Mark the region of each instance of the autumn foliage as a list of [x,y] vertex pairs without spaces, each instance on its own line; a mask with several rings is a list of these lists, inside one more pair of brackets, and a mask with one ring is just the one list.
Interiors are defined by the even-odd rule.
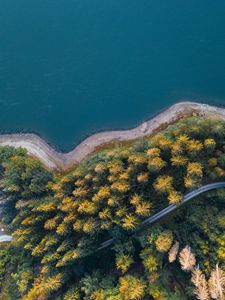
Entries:
[[[151,137],[125,144],[117,144],[109,149],[101,150],[67,173],[51,173],[38,161],[29,157],[23,149],[0,148],[1,181],[7,200],[3,206],[4,222],[12,232],[13,240],[0,251],[0,299],[45,300],[50,299],[76,300],[83,299],[105,300],[154,299],[158,300],[213,299],[224,299],[225,280],[224,275],[225,247],[224,190],[218,190],[194,199],[192,203],[179,207],[175,212],[151,226],[140,226],[144,220],[171,204],[180,205],[185,194],[206,183],[225,180],[225,121],[201,117],[197,118],[193,117],[182,120]],[[110,239],[114,241],[111,247],[98,251],[102,243]]]

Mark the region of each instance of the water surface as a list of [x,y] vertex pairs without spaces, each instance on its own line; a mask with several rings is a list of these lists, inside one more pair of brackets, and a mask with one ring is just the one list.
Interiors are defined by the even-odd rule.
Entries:
[[196,99],[213,104],[225,106],[225,0],[197,0],[140,0],[40,0],[36,1],[26,0],[0,0],[0,128],[2,132],[34,131],[40,134],[52,144],[65,151],[70,149],[88,134],[104,129],[131,128],[180,99]]

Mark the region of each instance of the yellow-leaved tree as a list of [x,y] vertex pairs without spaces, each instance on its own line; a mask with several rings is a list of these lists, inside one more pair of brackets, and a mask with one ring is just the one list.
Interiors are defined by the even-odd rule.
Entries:
[[146,290],[146,286],[143,280],[130,275],[128,275],[119,279],[119,290],[122,296],[122,299],[125,300],[138,300],[143,298],[145,294]]

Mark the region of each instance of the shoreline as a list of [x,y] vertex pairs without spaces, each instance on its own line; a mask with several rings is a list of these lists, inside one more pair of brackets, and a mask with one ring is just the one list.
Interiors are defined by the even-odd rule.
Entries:
[[81,163],[86,158],[100,148],[108,144],[117,142],[130,141],[149,136],[175,122],[181,118],[195,115],[204,116],[214,116],[223,118],[225,121],[225,109],[195,102],[178,102],[160,113],[148,121],[144,122],[135,128],[128,130],[105,131],[94,134],[88,137],[79,144],[71,151],[67,153],[58,152],[53,148],[44,140],[36,134],[23,133],[13,134],[4,134],[0,135],[0,146],[4,146],[21,147],[27,149],[28,154],[37,158],[49,169],[66,170],[77,164]]

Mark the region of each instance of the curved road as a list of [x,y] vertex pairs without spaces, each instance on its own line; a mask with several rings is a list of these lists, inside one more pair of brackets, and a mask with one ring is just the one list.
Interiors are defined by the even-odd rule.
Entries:
[[[211,190],[225,187],[225,182],[215,182],[217,183],[213,183],[205,185],[185,195],[182,201],[179,205],[172,204],[167,207],[159,212],[150,217],[143,221],[140,225],[141,226],[148,224],[151,224],[162,218],[176,209],[185,203],[196,197],[198,195]],[[105,248],[112,244],[114,240],[114,238],[112,238],[102,243],[100,247],[97,250],[97,251]],[[12,237],[8,235],[0,235],[0,242],[11,241]]]
[[[162,218],[176,209],[185,203],[196,197],[198,195],[211,190],[225,187],[225,182],[215,182],[217,183],[208,184],[201,187],[185,195],[182,201],[179,205],[172,204],[167,207],[159,212],[150,217],[143,221],[140,225],[142,228],[142,226],[147,224],[151,224]],[[102,243],[100,247],[97,250],[97,251],[105,248],[109,246],[113,243],[114,239],[115,238],[112,238]]]
[[0,235],[0,244],[2,242],[6,242],[11,241],[12,237],[8,235]]

